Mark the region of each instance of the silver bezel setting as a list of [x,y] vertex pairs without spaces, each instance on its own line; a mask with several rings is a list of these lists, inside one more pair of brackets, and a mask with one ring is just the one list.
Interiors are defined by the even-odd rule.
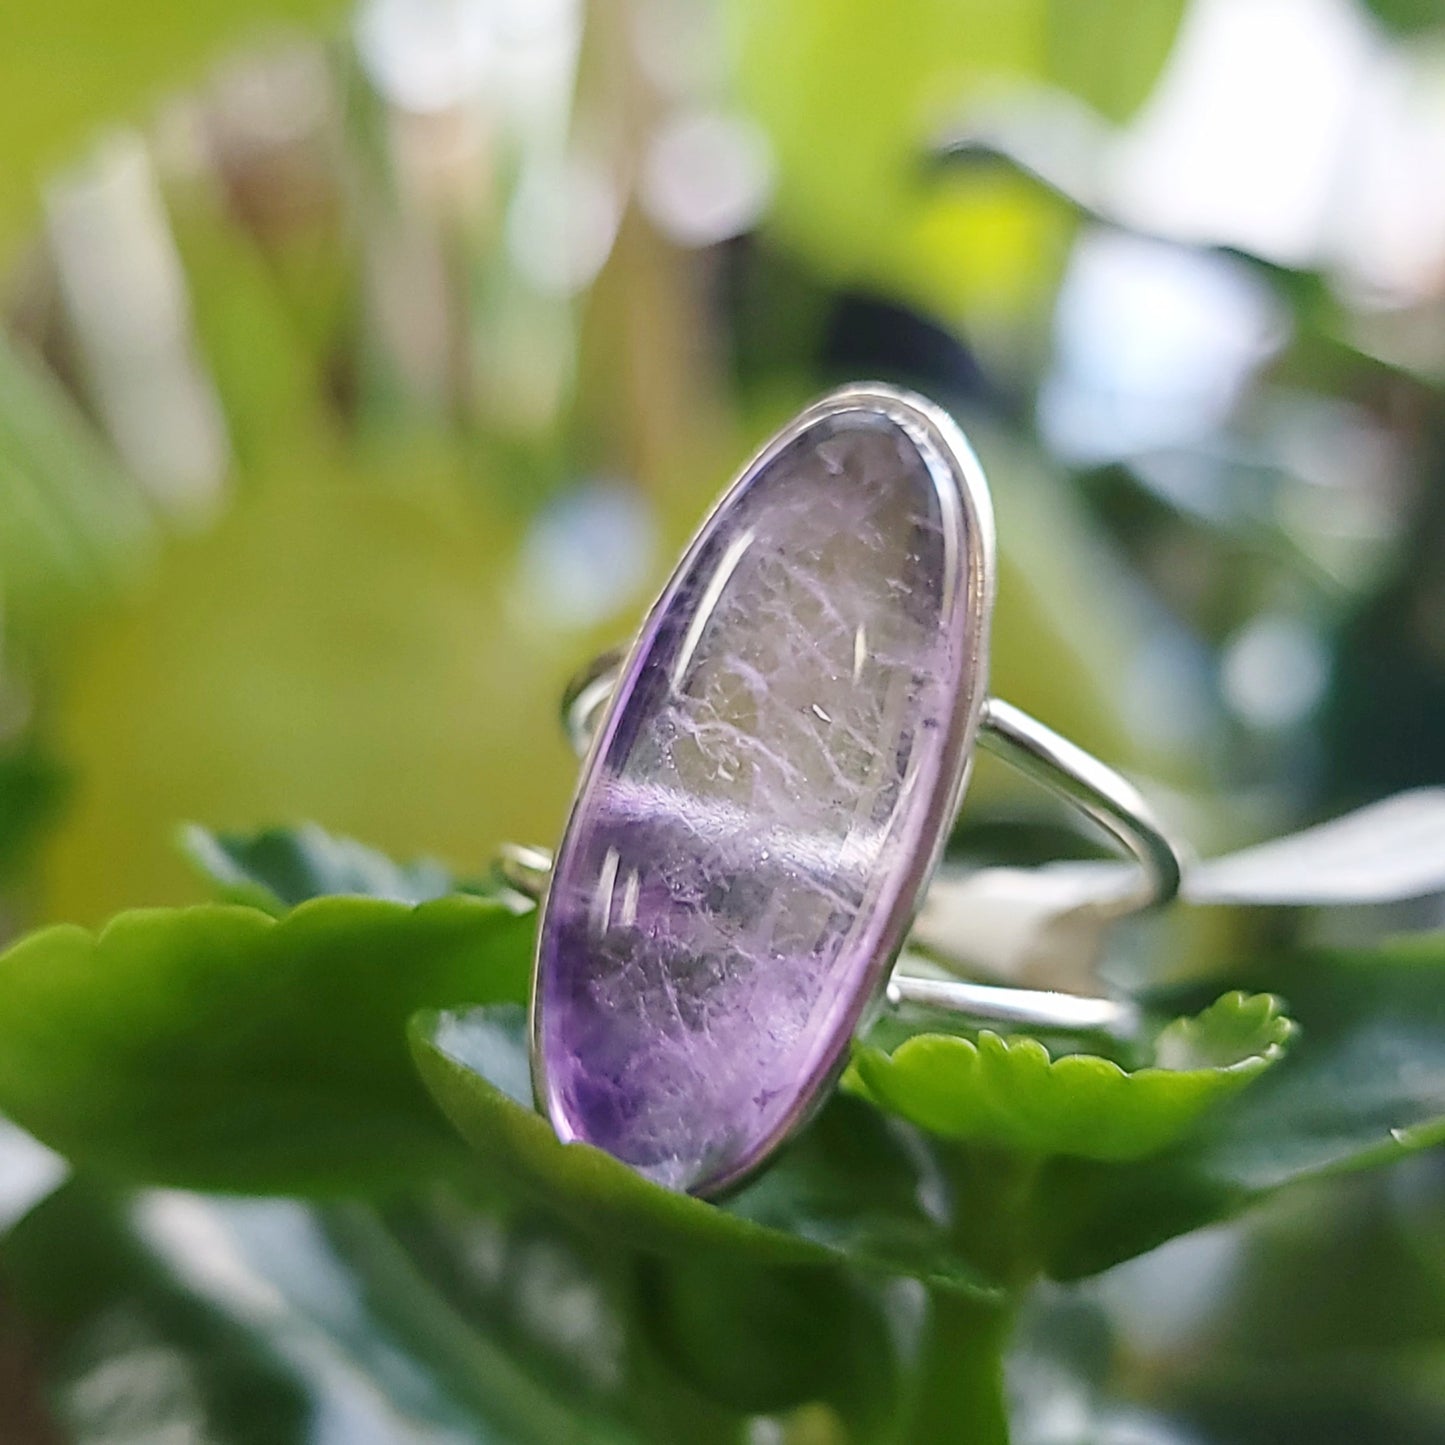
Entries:
[[[638,651],[671,601],[717,516],[748,483],[802,435],[820,423],[855,411],[889,419],[915,444],[945,507],[954,500],[963,508],[961,582],[968,590],[964,603],[965,650],[944,753],[946,767],[928,807],[922,841],[882,925],[884,943],[836,1028],[837,1042],[800,1083],[796,1103],[764,1140],[727,1172],[702,1181],[690,1192],[712,1198],[735,1188],[758,1171],[815,1114],[846,1064],[849,1039],[883,1004],[892,969],[940,860],[966,788],[987,698],[988,647],[996,589],[996,550],[991,498],[983,470],[959,427],[947,413],[919,396],[882,384],[862,383],[841,387],[805,409],[755,454],[708,511],[628,647],[616,676],[627,679],[639,662]],[[552,1107],[541,1040],[541,945],[547,931],[553,869],[540,899],[529,1024],[532,1083],[537,1108],[558,1128],[558,1117]],[[579,807],[613,734],[618,701],[629,690],[618,686],[603,711],[584,758],[555,858],[564,857]]]

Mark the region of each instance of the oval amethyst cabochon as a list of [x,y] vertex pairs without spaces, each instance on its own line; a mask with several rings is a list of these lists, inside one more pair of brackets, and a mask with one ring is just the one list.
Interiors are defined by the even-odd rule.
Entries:
[[925,401],[883,387],[849,387],[812,407],[768,446],[718,504],[652,610],[629,656],[583,773],[543,908],[534,995],[533,1059],[538,1098],[561,1138],[595,1144],[663,1185],[711,1194],[741,1179],[806,1118],[841,1068],[852,1033],[879,995],[939,854],[961,794],[983,697],[993,580],[991,511],[978,466],[952,422]]

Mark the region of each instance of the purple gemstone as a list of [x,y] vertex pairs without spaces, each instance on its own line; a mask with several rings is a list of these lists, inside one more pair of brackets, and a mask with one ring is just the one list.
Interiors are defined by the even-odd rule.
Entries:
[[842,1067],[849,1039],[886,980],[957,804],[982,697],[986,622],[993,580],[987,499],[961,437],[928,404],[878,387],[843,391],[806,414],[754,462],[707,522],[643,626],[591,755],[554,868],[539,939],[534,1057],[539,1096],[561,1138],[591,1142],[667,1186],[709,1194],[750,1172],[809,1112]]

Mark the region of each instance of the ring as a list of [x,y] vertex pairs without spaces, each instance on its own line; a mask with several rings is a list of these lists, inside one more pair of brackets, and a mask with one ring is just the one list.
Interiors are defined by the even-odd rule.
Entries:
[[534,1091],[560,1138],[594,1144],[661,1184],[707,1198],[752,1176],[815,1111],[845,1066],[851,1039],[886,1005],[946,1010],[972,1019],[1055,1032],[1129,1032],[1135,1019],[1127,1002],[978,984],[919,971],[903,948],[943,851],[979,744],[995,751],[1099,822],[1139,865],[1129,909],[1169,902],[1180,888],[1180,858],[1139,793],[1114,771],[1017,709],[987,695],[988,646],[997,569],[987,480],[956,423],[926,399],[877,384],[843,387],[802,412],[752,459],[702,524],[628,650],[600,658],[566,690],[563,719],[584,763],[556,858],[543,849],[505,848],[498,866],[510,885],[540,902],[530,1038]]

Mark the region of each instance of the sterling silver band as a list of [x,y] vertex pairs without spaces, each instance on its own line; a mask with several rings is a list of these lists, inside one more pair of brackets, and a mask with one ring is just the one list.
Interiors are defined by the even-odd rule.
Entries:
[[1162,906],[1178,896],[1182,873],[1180,856],[1139,791],[1115,771],[1015,706],[993,697],[984,703],[978,742],[1088,816],[1141,864],[1142,877],[1127,901],[1126,911]]
[[[918,1009],[958,1015],[971,1022],[1068,1034],[1107,1034],[1125,1039],[1137,1031],[1139,1020],[1138,1010],[1129,1002],[1106,998],[1086,997],[1055,991],[983,984],[916,971],[905,954],[890,979],[884,998],[892,1009]],[[542,847],[502,844],[497,860],[496,869],[508,886],[524,897],[537,902],[545,891],[552,864],[552,852]]]
[[[1119,902],[1119,915],[1165,905],[1177,895],[1182,878],[1179,854],[1137,789],[1112,769],[1013,705],[991,697],[983,704],[978,742],[1088,816],[1141,865],[1137,886]],[[972,1021],[1064,1033],[1105,1033],[1126,1037],[1138,1027],[1138,1011],[1128,1002],[1055,992],[989,985],[917,972],[904,961],[895,971],[885,995],[890,1006],[929,1009],[963,1016]],[[620,648],[600,655],[573,677],[562,697],[562,721],[574,749],[580,757],[587,752],[616,685],[623,658]],[[500,851],[496,867],[507,886],[535,901],[544,894],[552,863],[550,850],[506,843]]]
[[[1013,705],[996,698],[986,699],[980,720],[979,743],[1087,815],[1141,864],[1142,874],[1138,885],[1127,901],[1129,909],[1138,910],[1167,904],[1177,895],[1182,878],[1179,854],[1139,791],[1114,770]],[[620,648],[603,653],[577,673],[565,689],[562,702],[563,725],[578,757],[585,756],[616,683],[623,658]]]
[[[979,743],[1087,815],[1142,865],[1138,887],[1126,902],[1136,911],[1169,903],[1177,895],[1182,878],[1179,854],[1139,791],[1114,770],[1013,705],[996,698],[987,699],[980,720]],[[577,756],[585,756],[618,679],[624,652],[615,648],[598,656],[574,676],[563,692],[562,722]]]
[[1122,1038],[1132,1036],[1139,1027],[1139,1013],[1132,1003],[1115,999],[1080,996],[1057,991],[982,984],[957,979],[926,976],[910,972],[903,960],[887,984],[886,1001],[895,1009],[910,1007],[961,1015],[972,1022],[1058,1033],[1106,1034]]

